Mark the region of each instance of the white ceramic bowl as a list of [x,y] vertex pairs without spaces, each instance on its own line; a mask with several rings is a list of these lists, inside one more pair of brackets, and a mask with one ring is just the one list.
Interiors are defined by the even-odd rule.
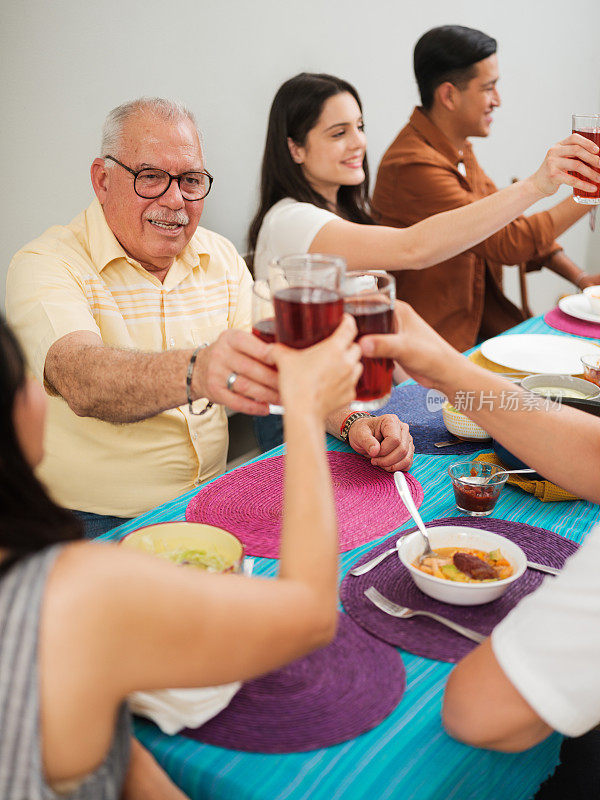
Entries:
[[442,414],[444,423],[448,431],[452,434],[462,439],[481,440],[487,440],[491,438],[487,432],[461,412],[457,410],[447,401],[442,405]]
[[539,387],[552,387],[558,390],[554,396],[560,397],[560,389],[570,389],[582,392],[586,399],[600,399],[600,389],[595,385],[589,381],[569,375],[559,374],[538,374],[525,377],[521,381],[521,386],[530,391],[534,391]]
[[593,285],[595,286],[586,287],[583,291],[586,296],[590,306],[592,313],[600,315],[600,285]]
[[423,536],[417,531],[402,538],[398,550],[400,561],[409,571],[417,587],[427,595],[442,602],[462,606],[479,605],[493,601],[502,595],[511,584],[523,575],[527,567],[527,559],[522,549],[510,540],[497,534],[482,529],[463,526],[441,526],[427,528],[433,550],[437,547],[459,547],[474,548],[489,552],[496,549],[500,549],[513,568],[513,573],[509,578],[487,583],[461,583],[435,577],[427,574],[414,567],[413,563],[424,550]]

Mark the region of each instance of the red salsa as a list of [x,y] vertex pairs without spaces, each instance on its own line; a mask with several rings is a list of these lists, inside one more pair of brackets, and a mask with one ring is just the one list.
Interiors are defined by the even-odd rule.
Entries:
[[502,487],[502,482],[494,482],[488,485],[483,483],[487,478],[471,477],[467,477],[461,479],[461,484],[457,480],[453,481],[453,485],[457,506],[464,511],[479,512],[491,511],[495,505]]

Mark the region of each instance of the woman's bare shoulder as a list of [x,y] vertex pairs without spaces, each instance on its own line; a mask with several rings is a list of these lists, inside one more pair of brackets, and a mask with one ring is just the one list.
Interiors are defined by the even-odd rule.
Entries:
[[68,609],[77,604],[98,606],[101,598],[103,608],[109,610],[114,600],[118,603],[128,598],[134,599],[137,594],[147,589],[149,581],[166,574],[170,578],[177,567],[147,554],[132,551],[119,546],[118,543],[79,541],[67,544],[59,555],[49,577],[47,592],[47,601],[56,604],[66,603]]

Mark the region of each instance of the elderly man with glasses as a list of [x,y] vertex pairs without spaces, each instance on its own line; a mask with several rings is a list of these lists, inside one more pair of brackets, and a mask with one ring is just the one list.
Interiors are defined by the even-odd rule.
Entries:
[[46,453],[40,475],[57,500],[83,517],[88,535],[96,535],[224,471],[228,437],[225,405],[249,414],[265,414],[268,403],[278,400],[276,374],[268,365],[267,346],[249,333],[252,280],[245,264],[229,240],[197,226],[213,179],[205,168],[200,137],[192,114],[183,105],[160,99],[140,99],[111,110],[104,125],[101,154],[91,165],[91,180],[97,199],[68,225],[53,227],[17,253],[10,266],[7,283],[7,314],[27,353],[29,364],[51,395]]
[[[198,225],[213,178],[205,168],[200,136],[191,112],[180,104],[157,98],[146,98],[123,104],[110,112],[104,125],[101,154],[91,165],[91,180],[97,199],[67,226],[55,226],[18,252],[9,266],[6,301],[8,318],[21,341],[31,367],[50,395],[45,458],[38,473],[57,501],[76,512],[85,523],[87,536],[95,536],[224,472],[228,435],[225,406],[247,414],[262,415],[278,400],[276,371],[270,367],[269,346],[250,334],[252,277],[230,241]],[[348,444],[387,470],[409,468],[414,450],[408,430],[393,414],[379,417],[357,414],[346,422]],[[328,430],[338,435],[348,412],[341,411],[328,420]]]

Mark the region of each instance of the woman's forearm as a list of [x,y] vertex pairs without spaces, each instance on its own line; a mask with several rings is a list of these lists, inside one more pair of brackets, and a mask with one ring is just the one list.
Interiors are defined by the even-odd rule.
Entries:
[[318,593],[329,600],[334,600],[336,592],[338,543],[337,536],[337,523],[331,482],[324,443],[324,425],[311,412],[289,408],[286,404],[285,427],[286,453],[285,470],[283,531],[280,555],[280,576],[309,582]]
[[309,248],[309,252],[331,252],[344,256],[349,268],[384,268],[389,270],[422,269],[439,263],[467,250],[495,233],[510,222],[543,195],[535,186],[532,180],[516,183],[490,196],[464,206],[434,215],[407,228],[398,228],[370,225],[361,225],[343,220],[334,220],[324,225],[314,238]]
[[449,397],[451,402],[487,431],[492,437],[499,440],[509,451],[558,485],[592,502],[600,503],[600,483],[597,478],[600,467],[600,418],[566,406],[555,405],[539,397],[534,405],[530,395],[509,381],[479,367],[462,357],[456,359],[437,387]]
[[409,237],[408,248],[410,255],[410,261],[404,260],[405,268],[416,269],[426,268],[446,260],[467,250],[495,233],[513,220],[535,202],[544,196],[530,179],[513,184],[487,197],[465,206],[435,215],[399,232]]

